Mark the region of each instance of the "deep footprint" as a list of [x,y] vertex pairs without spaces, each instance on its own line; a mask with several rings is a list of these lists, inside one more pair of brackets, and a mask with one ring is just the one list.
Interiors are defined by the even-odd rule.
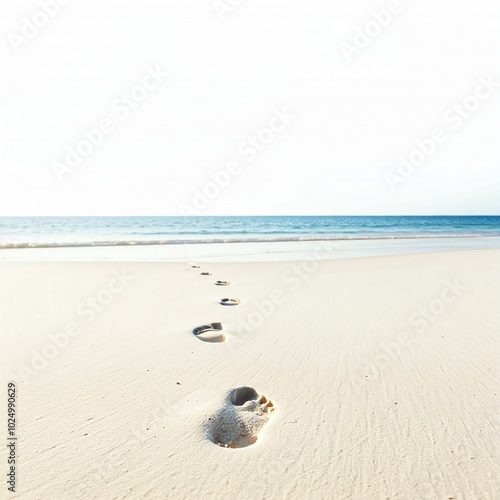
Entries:
[[214,283],[218,286],[230,286],[231,284],[231,282],[227,281],[221,281],[219,280]]
[[250,387],[242,387],[232,390],[228,393],[220,410],[207,420],[206,427],[206,435],[214,443],[225,448],[240,448],[249,446],[255,443],[262,429],[269,419],[271,414],[275,409],[274,404],[263,395],[259,395],[256,390]]
[[224,342],[226,339],[226,337],[222,330],[223,330],[221,323],[215,322],[217,323],[213,323],[197,327],[193,330],[193,334],[202,341],[215,343],[218,342]]

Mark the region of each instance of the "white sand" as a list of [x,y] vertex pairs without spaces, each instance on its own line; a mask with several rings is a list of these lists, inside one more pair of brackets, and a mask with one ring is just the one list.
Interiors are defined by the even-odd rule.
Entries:
[[[194,498],[333,498],[337,499],[498,498],[498,445],[499,417],[498,378],[500,310],[500,250],[479,250],[345,260],[257,263],[205,263],[197,270],[184,263],[5,263],[0,264],[1,348],[4,379],[18,382],[19,491],[13,498],[31,499]],[[195,327],[221,321],[225,342],[206,342],[191,333]],[[231,405],[229,391],[246,385],[266,398],[245,403],[245,410]],[[208,418],[217,419],[217,433],[237,445],[255,443],[238,449],[218,446],[207,438]],[[229,308],[218,304],[222,297],[243,299],[241,304]],[[134,278],[121,284],[112,274],[124,272]],[[231,287],[215,287],[214,280],[231,280]],[[96,299],[96,313],[85,302]],[[34,369],[26,378],[18,369]],[[272,400],[274,412],[264,410]]]

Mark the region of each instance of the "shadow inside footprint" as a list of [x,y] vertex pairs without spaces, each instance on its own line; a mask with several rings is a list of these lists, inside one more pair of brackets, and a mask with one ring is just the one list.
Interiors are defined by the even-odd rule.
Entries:
[[237,406],[241,406],[248,401],[258,399],[258,393],[253,388],[249,387],[242,387],[233,390],[230,394],[230,398],[233,405]]
[[202,341],[215,343],[218,342],[222,342],[226,340],[226,337],[222,330],[222,324],[218,322],[213,323],[197,327],[193,330],[193,334]]
[[267,399],[264,395],[259,395],[257,391],[250,387],[242,387],[232,390],[228,393],[220,410],[207,421],[206,426],[207,437],[213,442],[221,447],[230,448],[241,448],[253,444],[257,441],[260,431],[270,418],[270,414],[275,410],[273,403]]
[[241,299],[224,298],[220,301],[221,306],[222,305],[229,306],[235,306],[240,304],[241,303]]

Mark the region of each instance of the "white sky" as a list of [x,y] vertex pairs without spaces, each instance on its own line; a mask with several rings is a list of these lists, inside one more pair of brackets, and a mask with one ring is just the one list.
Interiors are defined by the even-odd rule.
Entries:
[[[182,206],[192,205],[194,189],[205,189],[211,174],[224,168],[229,161],[239,162],[241,172],[198,212],[202,215],[315,214],[500,214],[500,86],[493,90],[460,126],[443,116],[450,107],[473,95],[482,77],[500,81],[500,2],[493,0],[401,0],[401,10],[348,65],[339,44],[352,43],[356,31],[372,19],[372,12],[386,9],[391,0],[244,0],[221,20],[210,0],[71,0],[16,53],[11,34],[21,35],[24,17],[31,19],[40,8],[37,1],[18,0],[0,3],[1,111],[0,215],[180,215]],[[116,127],[61,183],[53,171],[54,162],[64,162],[66,149],[82,140],[84,129],[93,129],[107,116]],[[443,128],[447,138],[416,171],[392,191],[384,176],[388,170],[397,172],[398,156],[408,156],[416,147],[413,141],[430,137],[435,128]],[[124,119],[111,106],[124,93],[128,93],[146,76],[146,67],[158,65],[171,75]],[[237,150],[240,143],[268,125],[274,110],[285,108],[296,117],[250,162]]]

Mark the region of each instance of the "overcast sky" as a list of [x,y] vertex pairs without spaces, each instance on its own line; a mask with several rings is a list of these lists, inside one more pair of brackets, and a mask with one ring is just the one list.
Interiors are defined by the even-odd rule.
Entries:
[[[148,215],[359,214],[500,214],[500,3],[496,0],[244,0],[118,0],[75,0],[67,1],[45,0],[46,15],[37,1],[2,2],[0,15],[1,45],[1,110],[0,215]],[[68,163],[68,150],[82,151],[78,165]],[[414,163],[400,170],[403,158]]]

